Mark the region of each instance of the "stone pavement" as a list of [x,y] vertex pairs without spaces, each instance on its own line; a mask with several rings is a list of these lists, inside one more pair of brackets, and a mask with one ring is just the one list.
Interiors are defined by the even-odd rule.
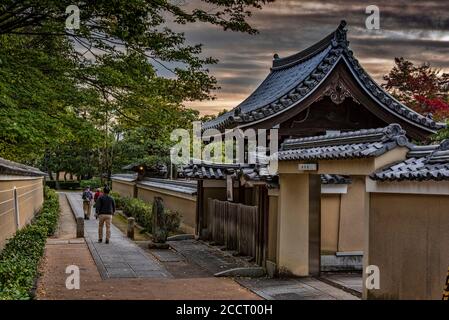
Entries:
[[363,278],[361,273],[322,273],[319,277],[330,282],[338,286],[346,289],[350,291],[359,296],[361,296],[363,291]]
[[[98,243],[98,222],[92,213],[91,220],[85,220],[85,239],[100,273],[103,279],[112,278],[169,278],[171,276],[159,262],[153,257],[146,253],[133,242],[125,237],[119,229],[111,224],[111,239],[109,244],[102,243]],[[72,209],[82,213],[83,209],[82,204],[81,194],[77,193],[67,193],[66,195]]]
[[[246,300],[261,299],[257,295],[242,287],[231,279],[217,278],[210,277],[206,278],[175,279],[169,278],[116,278],[102,279],[86,243],[81,239],[74,240],[61,240],[59,244],[55,239],[47,243],[44,257],[40,269],[40,276],[37,283],[36,298],[40,300],[71,300],[75,299],[88,300],[103,300],[107,299],[120,300],[136,299],[149,300],[199,300],[211,300],[215,299],[222,300]],[[70,290],[66,288],[65,283],[68,276],[65,272],[68,265],[77,265],[80,270],[80,290]],[[75,241],[82,243],[69,243]]]
[[255,265],[244,260],[233,256],[229,253],[221,250],[216,247],[214,247],[200,241],[194,240],[183,240],[181,241],[169,241],[170,246],[189,261],[196,264],[206,270],[212,275],[216,273],[235,268],[255,266]]
[[359,298],[347,292],[337,288],[317,279],[310,277],[305,278],[271,279],[266,278],[252,279],[237,279],[236,281],[263,298],[269,300],[359,300]]

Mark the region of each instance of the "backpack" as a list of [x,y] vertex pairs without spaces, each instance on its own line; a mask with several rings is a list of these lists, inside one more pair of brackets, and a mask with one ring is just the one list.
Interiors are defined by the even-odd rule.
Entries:
[[82,199],[87,201],[88,200],[89,200],[88,192],[86,191],[84,191],[82,195]]

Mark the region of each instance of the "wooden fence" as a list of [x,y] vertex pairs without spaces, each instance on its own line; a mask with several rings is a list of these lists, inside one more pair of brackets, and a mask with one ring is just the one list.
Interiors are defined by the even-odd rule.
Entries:
[[239,254],[256,258],[256,249],[258,246],[257,240],[258,224],[258,213],[259,211],[257,206],[251,206],[208,198],[208,227],[211,240],[220,245],[224,245],[228,250],[237,251]]

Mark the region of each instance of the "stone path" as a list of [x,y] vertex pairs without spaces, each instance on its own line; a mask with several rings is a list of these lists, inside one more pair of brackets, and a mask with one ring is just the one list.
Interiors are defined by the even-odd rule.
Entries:
[[322,273],[320,277],[337,285],[343,288],[348,289],[361,296],[363,291],[363,279],[362,274],[358,273]]
[[[72,213],[69,204],[75,210],[82,210],[81,194],[66,192],[68,203],[61,199],[61,216],[56,237],[48,239],[36,291],[37,299],[187,299],[219,299],[223,300],[238,299],[268,299],[285,300],[289,299],[302,300],[306,299],[319,300],[325,299],[334,300],[345,300],[358,299],[354,295],[315,278],[276,279],[262,278],[257,279],[241,278],[234,279],[226,278],[214,278],[212,274],[231,268],[246,266],[251,264],[228,253],[200,241],[189,240],[169,242],[177,250],[148,250],[143,242],[136,243],[127,239],[118,228],[112,226],[112,240],[109,245],[97,243],[97,221],[93,219],[85,223],[85,238],[73,239],[74,219],[69,219],[68,212]],[[79,290],[68,290],[64,284],[67,278],[66,269],[69,265],[79,266],[81,286]],[[334,277],[333,281],[353,281]]]
[[[133,300],[156,300],[160,299],[167,300],[211,300],[215,299],[222,300],[244,300],[261,299],[257,295],[242,287],[231,279],[217,278],[210,277],[206,278],[175,279],[167,278],[115,278],[103,279],[99,272],[86,243],[66,243],[69,241],[64,239],[64,243],[47,243],[44,258],[40,270],[41,275],[37,283],[36,298],[40,300],[71,300],[75,299],[88,300],[104,300],[108,299]],[[68,265],[75,265],[79,267],[80,273],[80,290],[70,290],[66,288],[65,283],[68,276],[65,272]]]
[[[159,263],[156,259],[146,253],[133,242],[126,238],[118,228],[111,224],[111,235],[110,244],[98,243],[98,220],[95,219],[92,213],[91,220],[85,220],[85,239],[100,273],[103,279],[110,278],[169,278],[171,276]],[[73,210],[79,213],[83,212],[81,195],[77,193],[67,193],[67,198]]]
[[265,299],[270,300],[359,300],[359,298],[347,292],[314,278],[309,277],[305,278],[273,279],[264,278],[256,279],[237,279],[236,281]]
[[170,246],[174,248],[177,252],[183,256],[188,260],[203,268],[212,274],[235,268],[254,266],[254,264],[249,263],[217,248],[206,244],[200,241],[192,240],[183,240],[181,241],[169,241]]

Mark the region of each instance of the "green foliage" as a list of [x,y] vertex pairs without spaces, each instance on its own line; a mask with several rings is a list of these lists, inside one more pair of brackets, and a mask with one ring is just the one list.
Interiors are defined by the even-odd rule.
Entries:
[[95,179],[85,180],[80,181],[80,186],[83,190],[84,189],[89,186],[91,189],[92,190],[94,189],[103,187],[103,186],[102,182],[100,178],[93,178]]
[[[55,0],[3,0],[0,6],[0,129],[0,156],[40,167],[50,173],[65,171],[85,178],[119,169],[121,165],[142,160],[149,156],[163,157],[169,145],[169,132],[175,127],[185,128],[192,119],[198,119],[198,112],[185,107],[185,102],[214,98],[212,92],[218,88],[216,79],[210,75],[207,66],[218,62],[213,58],[202,55],[202,45],[189,43],[184,33],[171,30],[180,29],[186,24],[212,24],[226,30],[255,34],[256,30],[246,21],[253,11],[272,0],[204,0],[186,6],[170,0],[152,1],[143,0],[91,1]],[[77,5],[80,10],[80,29],[66,30],[67,5]]]
[[167,209],[164,210],[166,219],[165,223],[168,233],[172,233],[177,231],[179,228],[181,224],[181,215],[177,212],[173,212]]
[[118,210],[123,210],[125,199],[128,199],[124,197],[121,197],[119,193],[117,192],[111,191],[109,195],[114,199],[117,211]]
[[143,201],[139,199],[135,198],[125,198],[123,205],[123,211],[126,216],[135,218],[137,223],[144,227],[147,231],[151,232],[152,228],[152,207]]
[[46,186],[50,187],[49,188],[61,190],[77,190],[81,189],[79,181],[53,181],[50,180],[46,181]]
[[446,126],[447,124],[447,128],[439,130],[436,134],[432,136],[432,140],[436,142],[440,142],[444,140],[449,139],[449,121],[447,121]]
[[[153,231],[152,230],[152,203],[147,203],[139,199],[126,197],[122,197],[116,192],[111,192],[110,195],[114,198],[116,205],[117,209],[123,210],[124,214],[129,217],[134,217],[137,223],[143,227],[149,232]],[[177,231],[179,227],[181,222],[181,218],[179,213],[175,212],[165,209],[166,217],[167,217],[166,224],[168,232],[173,232]]]
[[46,187],[44,204],[41,211],[35,218],[33,222],[20,230],[9,240],[0,255],[0,300],[6,300],[31,299],[31,290],[38,273],[38,268],[40,260],[43,255],[47,236],[52,235],[56,228],[59,215],[59,203],[57,194],[52,190]]

